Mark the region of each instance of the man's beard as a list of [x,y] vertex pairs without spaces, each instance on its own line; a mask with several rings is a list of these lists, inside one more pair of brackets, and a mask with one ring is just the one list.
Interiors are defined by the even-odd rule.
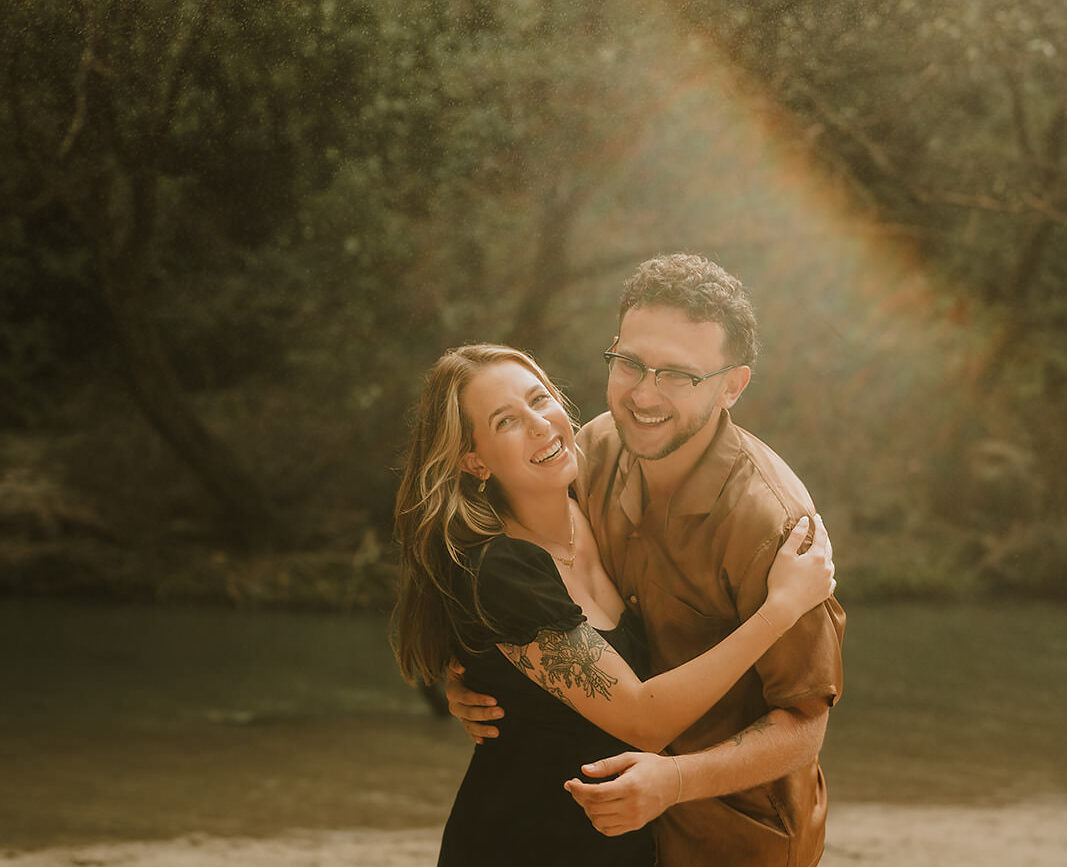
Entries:
[[[653,461],[665,458],[687,443],[708,424],[716,408],[713,404],[704,415],[695,418],[691,424],[671,438],[665,446],[653,453],[644,454],[639,452],[629,443],[621,425],[617,421],[616,413],[612,409],[612,417],[623,446],[637,458]],[[629,412],[624,408],[622,412]]]

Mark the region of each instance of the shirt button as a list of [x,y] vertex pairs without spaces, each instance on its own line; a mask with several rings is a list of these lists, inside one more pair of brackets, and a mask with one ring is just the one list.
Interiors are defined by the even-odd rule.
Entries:
[[631,594],[628,600],[631,605],[636,605],[638,601],[638,599],[636,595]]

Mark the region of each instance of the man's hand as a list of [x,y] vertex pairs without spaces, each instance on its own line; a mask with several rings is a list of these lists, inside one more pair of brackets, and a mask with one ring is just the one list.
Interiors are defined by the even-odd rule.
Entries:
[[499,730],[486,722],[504,717],[504,710],[497,706],[496,698],[472,692],[464,684],[462,678],[465,669],[459,662],[453,659],[449,666],[446,678],[446,695],[448,699],[449,713],[460,721],[468,735],[478,744],[483,743],[485,738],[495,738],[499,736]]
[[589,784],[576,779],[568,780],[563,786],[583,808],[594,827],[607,836],[616,836],[641,828],[677,802],[680,788],[677,766],[671,757],[647,753],[630,752],[582,766],[582,773],[589,777],[599,778],[618,775],[616,779],[605,782]]

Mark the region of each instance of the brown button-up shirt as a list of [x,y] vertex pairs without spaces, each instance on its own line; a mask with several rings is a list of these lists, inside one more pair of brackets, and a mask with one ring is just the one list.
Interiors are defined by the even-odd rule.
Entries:
[[[719,642],[756,611],[766,597],[766,577],[778,549],[800,516],[815,514],[810,495],[786,464],[761,441],[735,425],[724,410],[713,442],[669,503],[665,519],[645,515],[645,487],[640,463],[622,446],[609,413],[589,422],[578,435],[583,458],[575,488],[580,504],[590,520],[604,564],[627,604],[641,615],[648,633],[653,674],[678,666]],[[826,812],[826,789],[817,761],[768,784],[720,798],[685,802],[670,809],[655,823],[661,864],[670,867],[708,864],[721,867],[810,867],[822,854]],[[773,708],[788,708],[815,698],[834,704],[843,687],[841,648],[845,614],[833,598],[806,615],[757,662],[715,707],[671,745],[672,752],[689,753],[709,748],[743,730]]]

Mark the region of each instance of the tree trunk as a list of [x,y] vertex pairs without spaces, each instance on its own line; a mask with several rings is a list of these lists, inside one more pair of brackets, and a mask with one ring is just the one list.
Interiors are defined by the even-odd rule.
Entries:
[[577,191],[564,195],[552,189],[549,193],[542,214],[537,250],[530,282],[521,300],[506,341],[519,348],[537,350],[546,342],[551,325],[549,314],[554,308],[553,301],[563,290],[568,272],[567,247],[574,219],[584,200],[584,191]]
[[101,290],[120,338],[126,375],[135,401],[151,425],[224,508],[226,524],[245,543],[259,545],[282,541],[281,524],[275,511],[258,485],[248,473],[232,450],[204,426],[189,403],[144,308],[141,298],[143,275],[103,263],[100,275]]
[[145,309],[144,295],[155,239],[157,218],[158,166],[150,163],[130,172],[127,188],[127,220],[108,218],[104,208],[97,212],[98,225],[91,231],[96,249],[101,293],[115,323],[132,395],[148,421],[225,510],[225,524],[245,543],[259,546],[281,541],[283,526],[271,504],[232,450],[202,424],[187,398]]

